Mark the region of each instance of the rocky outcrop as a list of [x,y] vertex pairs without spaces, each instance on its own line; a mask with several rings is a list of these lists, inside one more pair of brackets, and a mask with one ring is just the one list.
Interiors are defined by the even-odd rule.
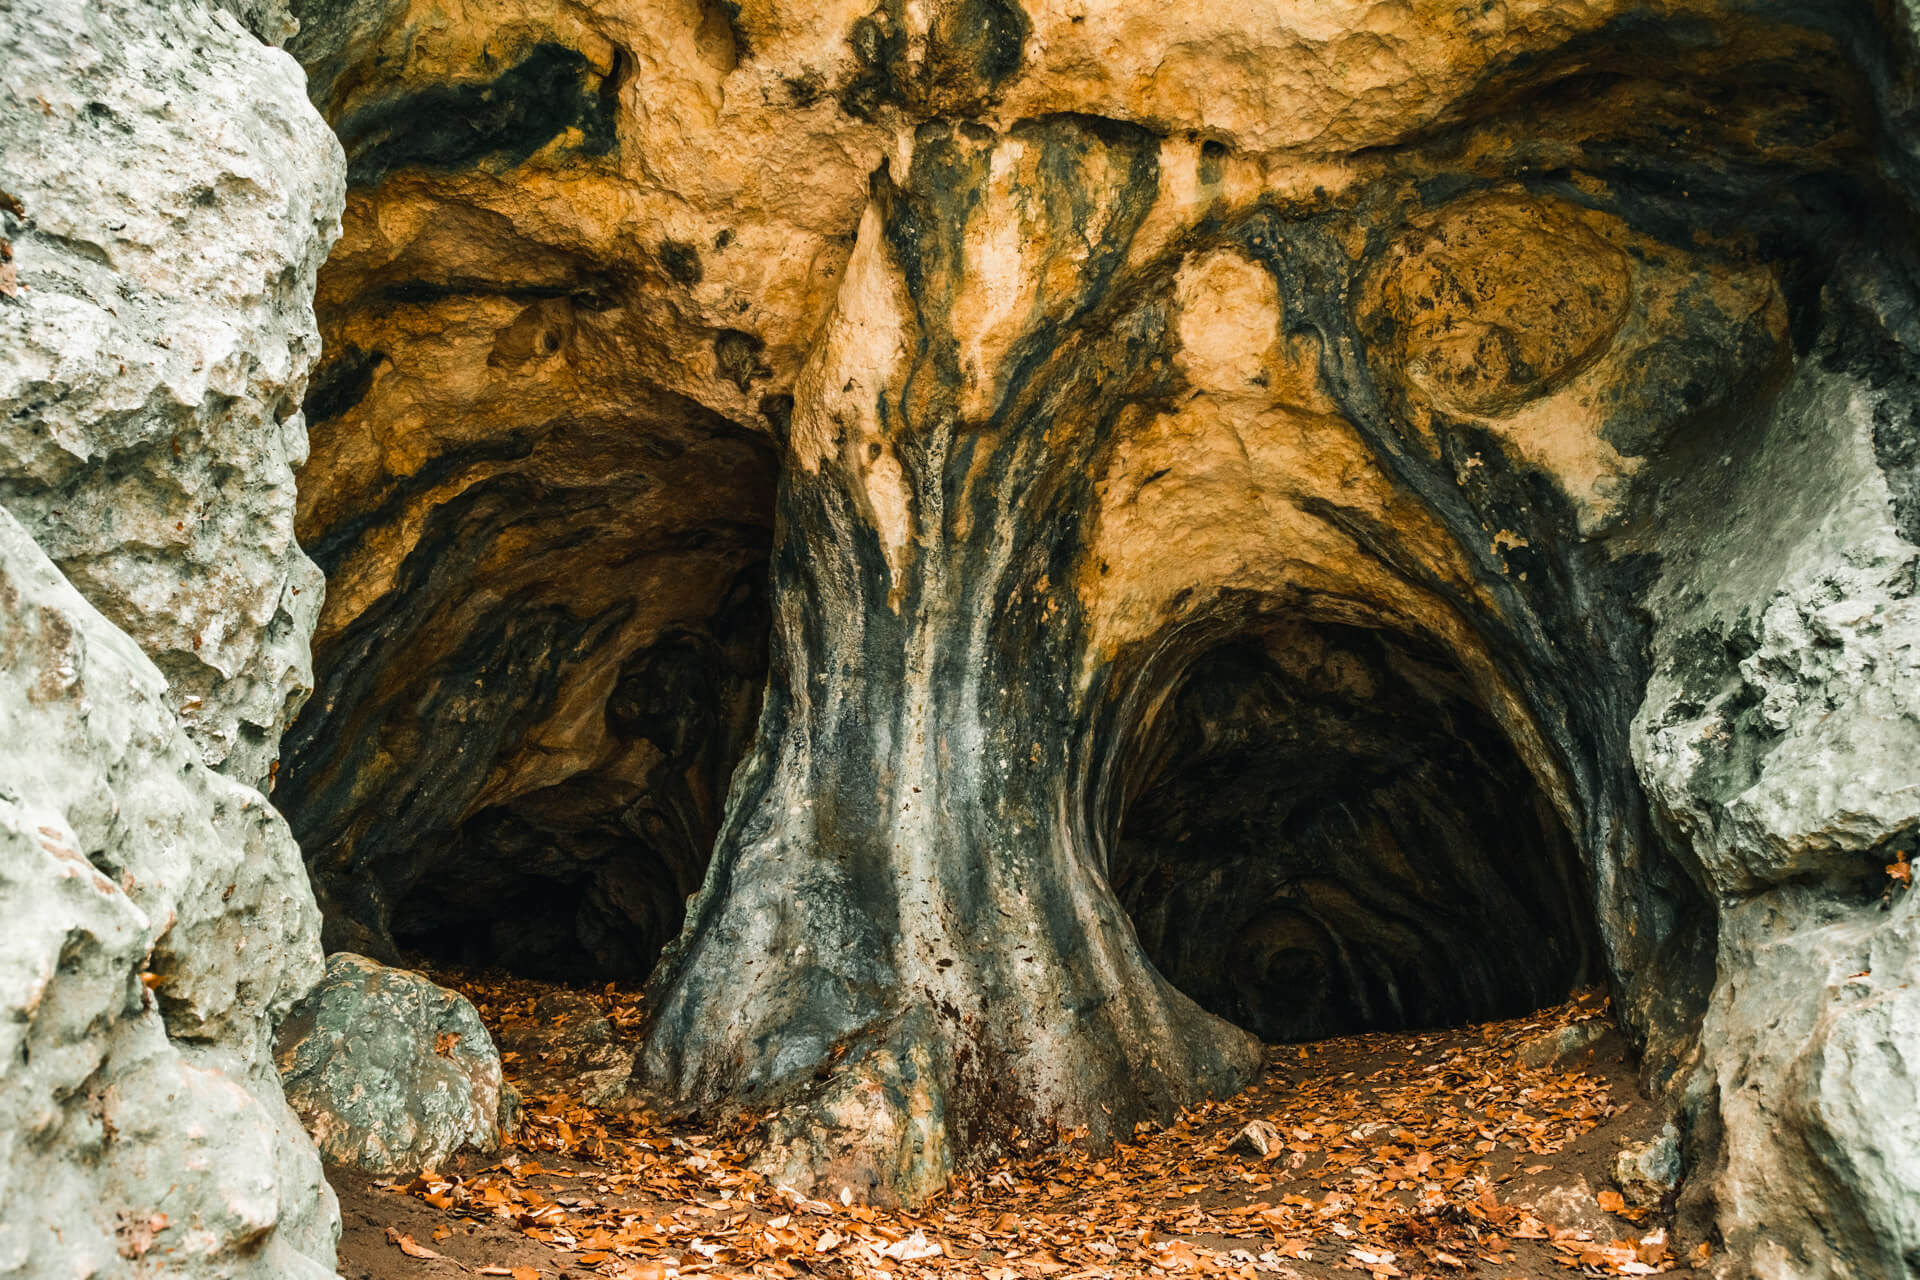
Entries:
[[[320,975],[319,919],[297,845],[258,788],[271,776],[279,735],[309,683],[307,639],[323,584],[293,540],[293,468],[306,452],[299,404],[319,341],[310,309],[314,274],[335,236],[342,170],[337,145],[303,99],[300,67],[216,6],[107,0],[100,4],[14,3],[0,17],[0,498],[0,998],[0,1275],[331,1277],[339,1217],[313,1144],[284,1100],[271,1058],[272,1027]],[[284,5],[237,5],[258,30],[285,29]]]
[[97,4],[18,4],[6,14],[5,110],[0,113],[0,185],[15,282],[0,306],[0,417],[0,498],[96,607],[141,644],[168,678],[169,700],[209,765],[261,787],[274,769],[279,738],[311,685],[308,639],[324,593],[323,578],[294,540],[294,471],[308,453],[300,402],[320,345],[311,310],[313,278],[334,238],[340,194],[337,144],[304,101],[299,65],[245,33],[226,12],[190,5],[159,7],[134,0]]
[[450,1155],[465,1148],[485,1153],[498,1148],[502,1132],[503,1084],[499,1054],[472,1004],[414,972],[389,968],[348,952],[328,956],[324,978],[279,1027],[276,1055],[288,1102],[306,1123],[326,1160],[380,1174],[412,1173],[439,1168]]
[[1713,1211],[1739,1262],[1763,1276],[1899,1274],[1920,1251],[1913,1075],[1920,1070],[1920,925],[1906,881],[1889,876],[1920,838],[1920,603],[1920,527],[1907,495],[1920,454],[1915,395],[1920,335],[1899,261],[1847,260],[1826,287],[1825,328],[1769,405],[1746,421],[1743,441],[1725,444],[1680,482],[1656,539],[1664,568],[1652,591],[1654,671],[1634,727],[1634,756],[1649,793],[1721,903],[1717,978],[1700,1035],[1700,1067],[1690,1084],[1692,1202]]
[[0,912],[9,923],[0,948],[0,1147],[7,1155],[0,1167],[0,1275],[179,1273],[187,1276],[330,1277],[339,1219],[312,1143],[283,1099],[270,1055],[271,1026],[319,976],[318,920],[298,852],[281,819],[253,789],[204,767],[167,705],[164,679],[136,645],[79,597],[10,515],[0,515],[0,820]]
[[[670,1103],[771,1112],[764,1161],[783,1178],[908,1197],[1035,1132],[1109,1132],[1242,1078],[1252,1042],[1214,1014],[1274,1036],[1502,1013],[1602,976],[1681,1133],[1687,1207],[1725,1230],[1727,1274],[1842,1276],[1897,1271],[1916,1243],[1906,1132],[1862,1099],[1901,1101],[1910,1066],[1910,906],[1886,873],[1920,828],[1910,625],[1916,546],[1914,38],[1893,7],[1868,3],[1321,4],[666,4],[570,10],[305,0],[295,47],[350,159],[346,233],[320,287],[330,358],[307,403],[316,432],[299,525],[330,577],[318,682],[282,784],[340,940],[607,975],[641,969],[686,920],[658,971],[639,1074]],[[516,930],[492,903],[532,904]]]

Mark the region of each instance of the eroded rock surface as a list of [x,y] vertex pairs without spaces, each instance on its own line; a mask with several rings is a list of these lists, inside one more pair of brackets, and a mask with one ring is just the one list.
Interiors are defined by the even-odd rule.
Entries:
[[165,680],[135,644],[84,601],[12,518],[0,510],[0,904],[8,924],[0,949],[0,1151],[0,1274],[135,1276],[162,1270],[189,1276],[330,1277],[339,1219],[312,1143],[283,1099],[271,1059],[271,1027],[319,976],[318,919],[297,849],[280,818],[252,788],[207,769],[167,706]]
[[[26,3],[10,6],[3,23],[9,56],[0,76],[0,199],[14,282],[0,301],[0,498],[94,605],[136,640],[167,676],[170,702],[210,766],[264,788],[284,731],[312,684],[308,642],[325,588],[321,575],[294,539],[294,470],[308,454],[301,401],[320,342],[311,307],[315,274],[335,238],[341,197],[339,147],[305,101],[298,63],[258,41],[218,8],[113,0],[104,4]],[[264,19],[276,6],[255,4],[247,10]]]
[[[768,165],[722,170],[690,149],[746,145],[704,116],[748,109],[766,143],[789,117],[784,102],[754,110],[719,84],[740,59],[724,17],[605,5],[529,28],[510,7],[489,7],[451,24],[432,5],[306,3],[293,46],[313,71],[312,91],[347,145],[350,185],[344,235],[320,286],[329,350],[307,402],[314,454],[302,474],[301,538],[328,575],[330,601],[315,639],[319,691],[289,742],[282,802],[310,856],[333,944],[391,959],[403,949],[567,979],[642,976],[678,928],[719,824],[727,781],[750,735],[766,663],[765,565],[772,534],[776,447],[769,435],[803,344],[828,300],[865,167],[826,146],[763,149]],[[640,108],[641,87],[693,111],[658,117]],[[504,927],[494,904],[509,897],[521,905]],[[397,72],[368,75],[369,58]]]
[[380,1174],[411,1173],[439,1168],[450,1155],[464,1149],[490,1153],[499,1146],[504,1096],[499,1054],[470,1001],[414,972],[390,968],[349,952],[328,955],[324,978],[279,1026],[276,1057],[289,1104],[302,1117],[326,1160]]
[[300,402],[319,341],[311,310],[314,274],[336,235],[343,169],[337,143],[304,100],[299,65],[255,34],[284,33],[289,16],[272,0],[221,5],[16,2],[0,19],[0,481],[0,1101],[0,1275],[331,1277],[339,1217],[313,1144],[285,1103],[271,1057],[272,1027],[320,975],[319,918],[297,844],[259,789],[270,777],[280,734],[310,683],[307,642],[323,583],[293,539],[293,467],[306,453]]
[[[350,159],[345,237],[320,286],[329,362],[306,404],[316,427],[300,529],[331,578],[313,701],[282,784],[340,937],[610,975],[642,968],[687,919],[658,972],[639,1074],[671,1104],[772,1109],[764,1161],[793,1181],[910,1199],[1024,1134],[1112,1130],[1241,1079],[1252,1044],[1213,1012],[1276,1036],[1507,1012],[1599,973],[1679,1123],[1691,1205],[1725,1230],[1728,1275],[1868,1275],[1904,1266],[1919,1211],[1895,1126],[1876,1131],[1854,1098],[1899,1093],[1915,1061],[1902,1002],[1914,926],[1882,870],[1917,831],[1911,608],[1917,538],[1913,35],[1895,10],[1866,3],[1327,4],[625,4],[550,12],[503,0],[447,11],[428,0],[306,0],[295,47]],[[518,935],[491,901],[536,903]]]

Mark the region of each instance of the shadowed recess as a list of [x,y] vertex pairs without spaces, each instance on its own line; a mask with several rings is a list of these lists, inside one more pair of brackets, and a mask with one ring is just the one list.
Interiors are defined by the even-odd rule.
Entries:
[[1341,626],[1297,626],[1229,642],[1205,653],[1187,669],[1157,728],[1143,783],[1125,813],[1112,857],[1112,883],[1161,973],[1204,1007],[1271,1041],[1301,1040],[1358,1031],[1446,1025],[1516,1015],[1555,1001],[1594,976],[1596,940],[1574,844],[1514,750],[1447,657],[1400,635]]
[[[578,982],[642,978],[680,925],[685,899],[699,884],[719,820],[727,780],[751,733],[767,658],[765,563],[771,532],[773,459],[764,439],[686,405],[672,405],[621,422],[549,422],[443,455],[383,484],[384,502],[313,508],[308,539],[348,599],[371,577],[384,587],[316,648],[316,694],[287,737],[277,799],[302,841],[326,920],[327,945],[389,959],[422,957]],[[395,526],[418,531],[397,544]]]
[[579,150],[587,155],[606,155],[616,147],[617,93],[628,71],[628,56],[617,52],[613,69],[598,75],[579,51],[545,41],[532,47],[521,60],[489,80],[431,86],[356,110],[339,121],[336,128],[348,154],[348,182],[354,186],[374,185],[395,169],[419,167],[451,172],[485,163],[512,168],[568,130],[579,130]]

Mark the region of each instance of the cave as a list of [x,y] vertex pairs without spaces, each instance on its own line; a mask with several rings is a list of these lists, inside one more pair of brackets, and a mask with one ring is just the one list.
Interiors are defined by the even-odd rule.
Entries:
[[[1095,1145],[1253,1078],[1265,1043],[1506,1019],[1602,983],[1651,1076],[1675,1072],[1713,991],[1720,922],[1686,814],[1650,790],[1633,745],[1678,588],[1660,586],[1695,512],[1761,451],[1761,424],[1835,308],[1820,291],[1872,185],[1841,39],[1785,21],[1650,30],[1625,16],[1502,58],[1460,47],[1440,97],[1355,139],[1258,107],[1228,126],[1170,130],[1152,108],[1021,96],[1035,15],[999,6],[942,8],[914,45],[889,10],[853,22],[838,75],[776,71],[780,22],[747,12],[644,34],[585,16],[419,42],[399,9],[372,23],[315,0],[291,46],[346,150],[344,231],[315,289],[326,354],[308,389],[298,534],[329,582],[313,643],[315,693],[285,738],[273,794],[304,849],[332,949],[577,983],[647,982],[647,1022],[634,1073],[664,1108],[764,1112],[767,1160],[792,1182],[911,1202],[1039,1132],[1083,1131]],[[696,117],[635,109],[672,91],[710,105],[716,130],[803,120],[767,164],[730,170]],[[1336,182],[1302,158],[1323,144],[1354,166]],[[755,116],[740,76],[768,79]]]
[[[643,979],[680,926],[686,899],[700,886],[732,773],[751,735],[768,656],[767,571],[775,465],[764,439],[683,401],[659,396],[654,404],[526,423],[522,398],[499,420],[474,412],[440,449],[350,495],[322,494],[306,510],[308,545],[339,598],[359,591],[358,610],[316,643],[317,692],[284,740],[276,796],[305,847],[331,946],[390,961],[512,973],[578,984]],[[393,410],[381,385],[409,387],[406,349],[395,343],[378,358],[382,377],[348,402],[324,376],[308,400],[317,453],[355,449],[367,414]],[[573,323],[543,320],[535,338],[546,361],[566,362],[579,335]],[[554,309],[508,303],[506,332]]]
[[1561,816],[1458,669],[1434,646],[1377,629],[1295,623],[1222,643],[1196,657],[1174,684],[1143,748],[1111,849],[1108,875],[1155,969],[1198,1004],[1271,1042],[1490,1021],[1553,1004],[1600,976],[1598,939],[1577,848]]
[[[1275,1045],[1512,1019],[1594,988],[1687,1173],[1673,1188],[1738,1275],[1892,1275],[1920,1256],[1920,930],[1909,888],[1920,803],[1920,40],[1912,8],[1878,0],[1213,5],[1021,0],[440,5],[419,0],[17,0],[0,111],[0,556],[6,709],[60,750],[0,740],[0,828],[49,894],[87,892],[96,1008],[16,1066],[115,1059],[227,1072],[277,1109],[270,1042],[330,963],[635,990],[596,1096],[750,1142],[755,1175],[826,1202],[916,1205],[1057,1137],[1098,1153],[1265,1080]],[[24,932],[0,1023],[26,1029],[80,985],[59,938]],[[45,1085],[72,1149],[160,1168],[95,1112],[85,1074]],[[291,1170],[318,1161],[290,1121],[266,1111],[231,1129]],[[312,1168],[304,1223],[258,1254],[320,1256],[337,1219]],[[118,1226],[79,1225],[110,1259],[162,1211],[141,1190]],[[265,1219],[226,1222],[210,1274],[279,1229]],[[238,1202],[210,1180],[178,1212]]]

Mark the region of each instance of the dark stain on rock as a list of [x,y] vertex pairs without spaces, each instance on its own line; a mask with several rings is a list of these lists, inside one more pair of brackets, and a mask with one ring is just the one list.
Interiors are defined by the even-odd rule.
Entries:
[[906,59],[907,44],[901,4],[894,0],[881,6],[854,22],[848,36],[848,45],[854,57],[856,70],[840,90],[839,101],[847,114],[863,120],[872,120],[882,106],[903,101],[907,94],[909,71]]
[[592,312],[604,311],[618,305],[619,285],[613,276],[603,272],[584,272],[577,279],[547,282],[503,281],[463,276],[438,281],[417,279],[395,282],[384,287],[377,296],[382,302],[427,305],[451,298],[470,297],[499,297],[530,302],[548,299],[566,299],[579,309]]
[[454,171],[484,165],[507,169],[517,166],[569,129],[580,130],[580,152],[591,157],[610,154],[617,145],[618,92],[631,67],[631,56],[617,50],[612,70],[599,77],[581,52],[544,41],[532,47],[523,59],[491,80],[436,85],[355,110],[336,126],[348,154],[348,179],[351,186],[375,185],[392,171],[408,168]]
[[661,265],[671,279],[682,286],[691,287],[698,284],[703,277],[703,270],[697,247],[679,240],[667,239],[662,244],[659,251]]
[[777,440],[783,444],[788,439],[795,398],[791,394],[781,393],[763,397],[756,408]]
[[1711,301],[1705,288],[1689,288],[1677,302],[1688,321],[1673,334],[1656,339],[1635,358],[1636,377],[1609,389],[1608,416],[1600,434],[1624,456],[1651,456],[1669,452],[1688,433],[1713,437],[1736,427],[1739,417],[1766,395],[1776,390],[1787,371],[1788,350],[1768,330],[1762,315],[1729,316]]
[[490,464],[520,461],[532,455],[539,432],[519,428],[502,437],[437,454],[387,492],[379,504],[356,511],[305,544],[306,552],[325,573],[332,576],[368,532],[394,521],[406,505],[424,493],[428,493],[461,471]]
[[935,59],[946,67],[935,66],[934,79],[949,75],[958,80],[968,76],[991,95],[1019,70],[1030,23],[1023,9],[1011,0],[963,0],[949,10],[937,41]]
[[1210,186],[1219,183],[1224,175],[1224,167],[1228,152],[1226,145],[1216,140],[1209,139],[1202,143],[1197,169],[1197,175],[1201,184]]
[[763,359],[765,344],[758,336],[741,330],[726,329],[719,332],[714,341],[715,375],[733,382],[745,394],[754,382],[771,376],[772,369]]
[[375,373],[387,357],[382,351],[366,351],[350,344],[319,366],[311,377],[303,407],[309,429],[345,413],[359,403],[371,389]]
[[909,59],[903,0],[887,0],[853,24],[847,40],[857,67],[839,92],[841,108],[854,117],[871,121],[887,105],[928,113],[954,114],[977,109],[991,102],[1020,68],[1031,22],[1015,0],[960,0],[942,6],[935,14],[924,63],[915,66]]
[[[825,78],[816,71],[809,71],[800,75],[784,77],[781,82],[790,102],[797,108],[804,109],[811,107],[828,95],[829,91]],[[858,114],[849,108],[851,114]]]

